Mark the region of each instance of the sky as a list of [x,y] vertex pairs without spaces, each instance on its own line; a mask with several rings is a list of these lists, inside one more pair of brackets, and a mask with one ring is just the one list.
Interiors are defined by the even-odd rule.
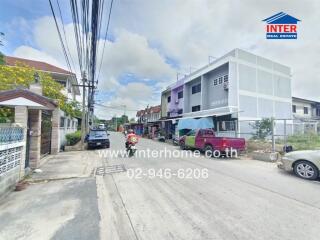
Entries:
[[[320,20],[320,0],[312,0],[196,0],[114,0],[113,8],[108,38],[99,40],[100,46],[106,45],[96,98],[98,103],[109,106],[114,106],[120,109],[96,107],[95,112],[98,117],[107,119],[125,112],[131,117],[135,116],[136,110],[150,106],[160,104],[160,93],[170,84],[175,82],[177,72],[185,74],[208,63],[208,56],[219,57],[235,48],[240,48],[291,67],[292,77],[292,92],[294,96],[320,101],[319,91],[320,87],[320,32],[318,24]],[[7,55],[20,57],[43,61],[65,68],[66,64],[53,20],[48,0],[1,0],[0,15],[0,31],[5,33],[4,44],[0,50]],[[298,40],[265,40],[265,24],[262,20],[282,11],[301,20],[298,24]],[[69,0],[58,0],[62,10],[63,21],[59,19],[60,26],[64,25],[72,59],[76,66],[77,59]],[[106,4],[105,14],[107,14],[110,0],[105,0]],[[100,57],[102,47],[97,51]],[[56,5],[57,0],[51,1]]]

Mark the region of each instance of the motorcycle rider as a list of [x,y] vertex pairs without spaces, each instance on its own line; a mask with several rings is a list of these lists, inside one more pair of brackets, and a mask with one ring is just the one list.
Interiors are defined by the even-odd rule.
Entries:
[[133,143],[134,144],[138,142],[138,140],[137,136],[132,129],[129,129],[128,132],[126,142],[125,144],[127,150],[128,147],[130,143],[131,144]]

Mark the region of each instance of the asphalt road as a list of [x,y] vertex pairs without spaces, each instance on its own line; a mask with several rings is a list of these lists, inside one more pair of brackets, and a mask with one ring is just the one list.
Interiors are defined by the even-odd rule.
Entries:
[[[104,159],[104,165],[109,166],[123,164],[128,171],[124,173],[118,173],[101,177],[97,192],[106,195],[99,202],[99,212],[111,213],[102,218],[102,222],[108,226],[102,235],[109,239],[236,239],[319,239],[320,233],[320,181],[309,182],[277,169],[275,164],[251,160],[209,159],[202,157],[148,158],[143,156],[139,158],[113,157],[109,156]],[[139,152],[148,149],[156,149],[160,150],[166,148],[172,151],[179,148],[163,143],[142,139],[137,146]],[[123,149],[124,137],[119,134],[112,134],[111,139],[112,149]],[[187,178],[187,172],[196,173],[197,169],[208,169],[208,177],[203,176],[198,179],[191,174],[191,178]],[[166,168],[169,173],[165,176],[161,171]],[[157,172],[159,176],[154,176],[153,169]],[[180,171],[186,174],[174,175]]]
[[[124,135],[117,133],[111,133],[111,148],[107,150],[62,153],[42,167],[43,173],[33,176],[34,183],[22,192],[15,192],[0,201],[0,239],[30,239],[34,240],[59,239],[122,240],[139,239],[188,239],[291,239],[320,239],[320,182],[302,180],[289,173],[278,170],[274,164],[251,160],[229,159],[210,159],[203,157],[177,156],[182,152],[175,146],[142,138],[137,146],[140,157],[130,158],[113,151],[124,150]],[[149,150],[157,150],[158,156],[163,153],[162,157],[145,157],[141,152]],[[104,171],[114,171],[114,173],[102,175]],[[121,173],[122,165],[127,171]],[[163,155],[166,147],[167,157]],[[169,157],[169,152],[176,155]]]

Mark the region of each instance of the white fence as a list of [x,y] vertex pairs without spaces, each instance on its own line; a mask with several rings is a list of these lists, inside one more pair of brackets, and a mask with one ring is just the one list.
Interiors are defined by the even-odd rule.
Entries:
[[20,180],[21,165],[25,160],[25,153],[24,155],[25,148],[24,129],[20,127],[5,125],[0,124],[0,129],[0,195],[8,190],[8,189],[16,184],[16,182]]

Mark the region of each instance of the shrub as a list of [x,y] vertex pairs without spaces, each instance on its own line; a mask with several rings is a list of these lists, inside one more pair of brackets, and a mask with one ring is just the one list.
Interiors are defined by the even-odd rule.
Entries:
[[67,134],[66,136],[67,144],[68,146],[72,146],[74,145],[81,140],[81,131],[75,131],[77,132]]

